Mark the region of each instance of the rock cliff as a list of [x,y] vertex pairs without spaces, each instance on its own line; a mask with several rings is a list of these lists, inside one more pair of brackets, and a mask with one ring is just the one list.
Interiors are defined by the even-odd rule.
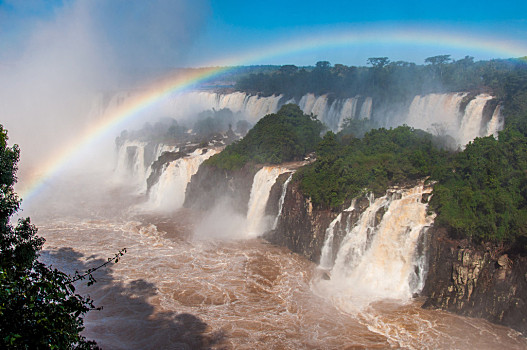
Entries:
[[292,181],[287,189],[281,217],[275,230],[267,232],[264,236],[265,239],[274,244],[284,246],[295,252],[303,255],[313,261],[318,263],[325,236],[325,231],[331,221],[335,218],[338,213],[327,210],[314,210],[310,201],[301,193],[297,182]]
[[[476,246],[465,240],[453,240],[444,229],[432,227],[420,242],[418,254],[426,254],[428,259],[428,271],[425,286],[420,295],[426,298],[424,308],[438,308],[466,316],[483,318],[492,322],[505,325],[527,334],[527,258],[511,254],[503,247],[489,244]],[[304,197],[299,188],[299,184],[292,181],[288,186],[280,219],[275,230],[265,233],[264,238],[274,244],[285,246],[319,264],[327,228],[340,212],[313,208],[309,199]],[[354,204],[354,210],[349,209],[341,211],[342,216],[340,220],[335,220],[333,244],[332,252],[337,252],[344,235],[344,224],[353,225],[359,216],[368,206],[368,199],[359,197]],[[278,180],[273,192],[275,200],[286,177],[285,174]],[[384,212],[380,209],[376,214],[376,222],[381,220]],[[429,195],[421,200],[427,202]]]
[[[484,318],[492,322],[505,325],[527,334],[527,257],[518,256],[497,245],[476,245],[464,240],[455,240],[443,229],[432,226],[420,241],[417,254],[425,254],[428,259],[428,271],[425,285],[421,293],[426,299],[423,308],[437,308],[468,316]],[[318,264],[329,226],[333,224],[332,255],[336,253],[346,233],[346,226],[353,226],[371,202],[364,196],[342,207],[349,208],[336,211],[326,209],[314,208],[310,200],[303,195],[299,187],[299,183],[293,179],[287,186],[280,217],[274,229],[265,233],[263,237],[271,243],[286,247]],[[219,200],[227,198],[236,210],[244,214],[247,210],[254,175],[261,167],[248,165],[242,169],[235,171],[220,170],[202,165],[188,186],[185,206],[205,210],[212,208]],[[279,212],[279,201],[285,184],[292,173],[286,172],[278,177],[271,191],[266,208],[267,215],[276,216]],[[382,207],[375,214],[375,227],[382,219],[385,211]],[[430,195],[423,195],[422,202],[427,203]]]
[[505,325],[527,334],[527,258],[507,253],[504,247],[490,244],[482,245],[474,245],[465,240],[452,240],[444,229],[433,228],[429,232],[429,269],[425,286],[422,294],[427,297],[424,307],[429,308],[439,308],[467,316],[484,318],[492,322]]
[[246,216],[254,175],[262,167],[248,164],[241,169],[232,171],[220,169],[202,164],[199,168],[198,172],[192,176],[191,181],[187,186],[185,198],[184,207],[202,210],[210,210],[215,206],[226,201],[230,203],[232,208]]

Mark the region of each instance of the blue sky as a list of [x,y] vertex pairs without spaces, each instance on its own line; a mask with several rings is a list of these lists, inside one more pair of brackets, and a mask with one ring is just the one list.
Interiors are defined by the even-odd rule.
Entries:
[[[103,48],[100,53],[131,67],[142,66],[197,66],[229,61],[246,53],[260,50],[262,54],[242,62],[248,64],[286,64],[309,65],[321,60],[350,65],[365,65],[368,57],[387,56],[394,60],[403,60],[422,63],[425,57],[438,54],[451,54],[455,59],[469,55],[481,60],[510,54],[492,46],[491,41],[512,40],[510,46],[519,48],[513,54],[527,48],[527,1],[383,1],[315,1],[311,0],[293,1],[192,0],[180,1],[161,0],[147,1],[103,0],[0,0],[0,60],[16,59],[16,54],[25,50],[34,34],[69,16],[78,16],[81,11],[72,9],[84,8],[83,16],[88,16]],[[434,45],[433,40],[427,44],[414,45],[410,43],[384,42],[342,43],[328,47],[321,45],[308,45],[302,50],[287,52],[288,42],[294,43],[314,35],[330,38],[343,32],[364,33],[381,29],[380,35],[398,30],[417,33],[425,31],[431,33],[440,32],[452,38],[464,36],[467,46]],[[486,51],[471,47],[472,36],[482,40],[489,39]],[[287,47],[276,54],[265,54],[279,43]]]
[[[88,111],[93,104],[93,96],[105,92],[130,88],[155,74],[163,74],[168,68],[211,65],[283,64],[312,65],[321,60],[348,65],[366,65],[369,57],[387,56],[393,61],[401,60],[422,63],[426,57],[449,53],[456,59],[469,55],[479,59],[519,57],[527,55],[527,1],[416,1],[343,1],[321,0],[283,1],[269,0],[254,1],[216,0],[0,0],[0,121],[9,131],[10,141],[21,145],[22,151],[21,170],[36,168],[77,141],[80,131],[92,122]],[[104,153],[112,147],[113,141],[109,139]]]

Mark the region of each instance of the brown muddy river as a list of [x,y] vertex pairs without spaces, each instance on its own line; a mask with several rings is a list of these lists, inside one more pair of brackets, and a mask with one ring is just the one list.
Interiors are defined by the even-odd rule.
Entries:
[[[97,283],[89,287],[78,286],[80,291],[90,295],[103,310],[90,312],[85,319],[85,337],[96,340],[103,349],[194,349],[198,348],[227,349],[384,349],[389,348],[420,349],[527,349],[527,340],[515,331],[480,320],[456,316],[445,312],[421,309],[422,300],[375,302],[353,313],[347,313],[333,300],[314,292],[319,274],[315,264],[283,248],[272,246],[259,239],[233,241],[192,238],[192,229],[201,216],[185,209],[168,216],[153,216],[128,208],[128,198],[117,191],[101,195],[97,203],[85,201],[74,205],[64,204],[59,207],[48,201],[47,210],[30,213],[46,242],[41,259],[71,273],[99,265],[124,247],[128,251],[117,264],[96,272]],[[56,214],[70,207],[69,214]]]

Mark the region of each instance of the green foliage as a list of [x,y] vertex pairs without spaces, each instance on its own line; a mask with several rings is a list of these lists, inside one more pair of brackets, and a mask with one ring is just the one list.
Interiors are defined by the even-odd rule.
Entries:
[[466,56],[462,59],[454,60],[448,55],[439,55],[424,59],[426,64],[418,65],[414,63],[401,61],[392,62],[386,57],[372,57],[366,61],[373,67],[359,67],[337,64],[333,66],[327,61],[317,62],[315,67],[300,68],[289,65],[265,73],[247,75],[237,81],[236,89],[247,92],[267,95],[280,94],[297,97],[310,93],[319,95],[326,94],[336,97],[347,98],[359,95],[372,97],[375,104],[397,102],[404,102],[418,94],[467,91],[491,91],[498,99],[507,101],[507,105],[525,104],[526,98],[512,98],[517,95],[516,88],[525,90],[527,75],[527,62],[521,59],[480,61],[475,63],[473,57]]
[[212,166],[223,169],[238,169],[248,162],[277,164],[288,161],[298,160],[308,153],[312,151],[320,140],[320,134],[323,128],[322,124],[316,118],[304,114],[297,105],[289,104],[284,106],[275,114],[270,114],[262,118],[247,134],[243,139],[228,146],[220,153],[208,159],[205,163]]
[[403,183],[410,180],[420,179],[435,173],[447,157],[445,152],[440,151],[433,146],[431,135],[407,126],[402,126],[395,129],[375,129],[365,134],[363,139],[351,138],[347,144],[337,141],[337,137],[332,133],[327,133],[317,149],[317,160],[312,164],[301,169],[295,176],[301,181],[300,185],[303,193],[310,197],[315,205],[324,207],[337,208],[344,204],[345,200],[356,196],[365,190],[382,193],[391,185]]
[[295,176],[304,194],[310,197],[314,204],[321,207],[338,208],[348,199],[356,196],[365,190],[381,194],[390,186],[428,177],[436,182],[430,206],[437,213],[436,224],[446,227],[458,238],[468,238],[478,241],[506,242],[522,252],[527,252],[527,115],[523,118],[516,118],[501,132],[498,141],[492,137],[477,138],[466,146],[465,150],[455,153],[441,151],[436,147],[437,139],[422,131],[405,126],[390,130],[382,129],[371,130],[361,139],[327,133],[318,146],[316,162],[299,170]]
[[514,125],[501,132],[498,141],[492,137],[478,138],[468,144],[465,150],[457,154],[447,170],[438,177],[439,183],[435,185],[431,206],[438,214],[436,222],[450,228],[453,233],[460,237],[468,237],[476,240],[489,241],[503,241],[516,244],[519,249],[527,252],[527,181],[527,138],[524,132],[519,131],[518,125]]
[[[37,229],[31,224],[29,219],[19,219],[16,225],[11,225],[10,218],[19,210],[20,202],[13,189],[16,179],[17,162],[19,158],[19,150],[16,145],[12,147],[7,147],[7,133],[0,124],[0,328],[0,348],[5,349],[90,349],[97,348],[96,344],[85,339],[80,333],[84,328],[82,316],[88,311],[94,308],[91,299],[75,294],[74,279],[55,269],[52,269],[37,261],[38,253],[45,241],[36,235]],[[76,279],[83,279],[91,275],[91,271],[86,275],[77,275]]]

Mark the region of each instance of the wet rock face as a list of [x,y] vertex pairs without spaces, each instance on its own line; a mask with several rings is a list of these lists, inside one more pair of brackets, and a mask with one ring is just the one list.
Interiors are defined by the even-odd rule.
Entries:
[[245,215],[247,212],[251,189],[254,176],[260,167],[249,165],[244,166],[241,170],[230,171],[219,169],[202,164],[196,174],[192,176],[191,181],[187,186],[184,207],[202,210],[209,210],[220,203],[228,202],[238,212]]
[[489,245],[483,246],[475,246],[464,241],[450,240],[445,230],[432,228],[429,232],[431,234],[429,256],[429,270],[426,283],[422,294],[427,297],[424,307],[433,308],[439,308],[467,316],[484,318],[490,321],[508,326],[527,334],[527,258],[519,256],[510,256],[504,253],[503,248]]
[[[423,241],[422,254],[426,254],[429,260],[427,279],[421,295],[427,298],[423,308],[437,308],[468,316],[483,318],[495,323],[502,324],[518,330],[527,335],[527,257],[516,256],[506,252],[506,248],[490,245],[476,246],[465,240],[455,240],[443,229],[432,227]],[[264,236],[269,242],[286,247],[295,252],[303,255],[315,263],[319,263],[322,248],[328,226],[337,216],[338,212],[313,208],[311,202],[300,192],[298,184],[292,181],[287,189],[281,217],[275,230],[267,232]],[[337,251],[344,236],[345,228],[341,226],[344,221],[354,225],[361,213],[369,206],[367,198],[358,198],[352,211],[343,211],[341,221],[334,226],[333,251]],[[281,186],[285,180],[283,176],[274,190],[274,197],[278,198]],[[379,210],[375,215],[375,221],[381,221],[385,210]],[[275,213],[277,208],[268,208],[268,214]]]
[[278,223],[276,230],[270,231],[264,234],[264,238],[270,242],[277,245],[284,246],[295,252],[303,255],[312,261],[318,263],[320,259],[321,250],[324,243],[326,229],[330,222],[339,214],[328,210],[315,210],[309,199],[305,198],[299,189],[298,184],[293,181],[288,186],[282,211],[282,215]]
[[[167,164],[180,158],[186,157],[188,154],[185,152],[164,152],[159,158],[152,163],[151,167],[152,171],[150,175],[147,180],[147,192],[149,192],[153,185],[157,183],[162,173],[164,168]],[[150,164],[149,162],[144,164]]]

